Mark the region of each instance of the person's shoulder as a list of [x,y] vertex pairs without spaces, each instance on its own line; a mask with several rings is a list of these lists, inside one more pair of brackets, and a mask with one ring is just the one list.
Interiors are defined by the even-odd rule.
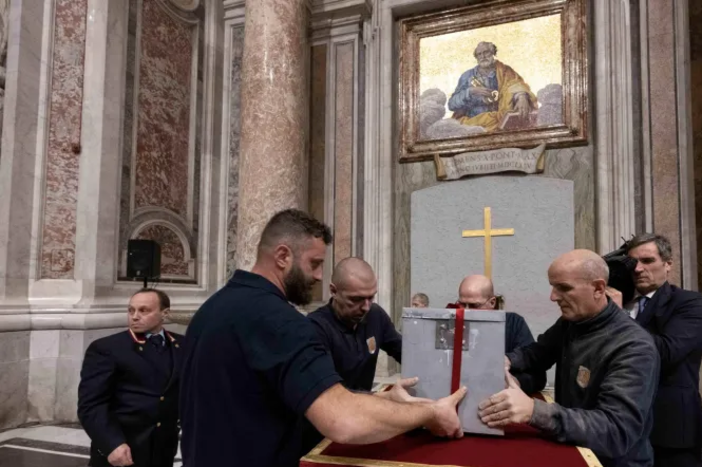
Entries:
[[508,321],[510,321],[516,323],[526,323],[526,321],[524,317],[523,317],[519,314],[515,312],[505,312],[507,322]]
[[269,319],[279,319],[279,316],[291,313],[302,316],[282,296],[264,288],[252,287],[231,280],[206,301],[195,314],[188,328],[186,337],[219,330],[229,325],[237,326],[242,323]]
[[313,311],[307,314],[307,318],[312,321],[319,323],[328,322],[332,317],[331,307],[327,304],[317,308]]
[[367,320],[371,320],[378,321],[385,323],[393,323],[390,316],[383,307],[376,303],[373,303],[370,308]]
[[169,331],[166,331],[171,337],[177,341],[184,341],[186,340],[186,336],[181,334]]
[[646,348],[657,354],[657,349],[654,341],[650,333],[643,327],[633,319],[625,312],[618,308],[615,317],[618,323],[612,330],[619,336],[612,342],[618,342],[627,347]]
[[505,63],[496,59],[495,61],[495,65],[496,69],[502,69],[503,72],[511,72],[516,73],[514,69],[512,67]]
[[674,285],[669,285],[671,297],[674,299],[682,301],[696,301],[702,304],[702,296],[699,292],[680,288]]
[[133,343],[133,339],[128,329],[124,331],[118,332],[92,341],[88,347],[90,349],[106,351],[114,350]]

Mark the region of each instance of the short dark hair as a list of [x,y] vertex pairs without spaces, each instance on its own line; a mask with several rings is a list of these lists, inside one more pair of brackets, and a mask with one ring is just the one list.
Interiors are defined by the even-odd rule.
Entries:
[[672,247],[670,241],[665,236],[652,233],[644,233],[636,236],[627,243],[627,252],[641,245],[653,242],[655,243],[659,253],[659,255],[663,261],[668,262],[673,260],[672,251]]
[[311,237],[316,238],[321,238],[327,246],[332,243],[332,234],[330,228],[307,213],[297,209],[286,209],[275,214],[269,221],[263,230],[258,247],[258,255],[262,250],[273,248],[282,240],[285,239],[290,242],[290,247],[294,249],[299,248],[301,243]]
[[152,293],[156,294],[159,300],[160,311],[165,309],[170,308],[170,299],[168,295],[164,292],[160,290],[154,288],[150,288],[146,287],[148,288],[143,288],[134,293],[132,296],[133,297],[139,294],[146,293]]

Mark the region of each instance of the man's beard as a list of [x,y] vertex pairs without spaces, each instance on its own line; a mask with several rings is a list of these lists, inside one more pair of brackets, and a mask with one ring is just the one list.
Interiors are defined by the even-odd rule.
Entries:
[[484,69],[489,69],[493,67],[494,65],[494,59],[486,59],[479,61],[479,66]]
[[287,299],[294,304],[302,306],[309,304],[312,299],[312,291],[313,287],[316,282],[315,278],[307,278],[298,264],[293,264],[293,265],[289,273],[284,279],[284,286]]

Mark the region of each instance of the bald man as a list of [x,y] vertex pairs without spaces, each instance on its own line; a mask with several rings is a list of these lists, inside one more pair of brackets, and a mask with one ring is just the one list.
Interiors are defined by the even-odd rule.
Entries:
[[[467,309],[485,309],[492,310],[497,309],[497,297],[495,296],[493,283],[490,278],[483,275],[471,275],[464,278],[461,283],[458,290],[459,300],[455,305],[460,305]],[[516,313],[506,311],[505,336],[505,354],[509,353],[534,342],[534,338],[523,317]],[[546,371],[520,372],[514,370],[513,374],[526,394],[534,394],[542,390],[546,383]]]
[[371,390],[375,373],[379,349],[384,350],[399,363],[401,362],[402,339],[385,310],[373,302],[377,291],[377,280],[371,266],[362,259],[351,257],[339,262],[333,272],[330,285],[331,298],[328,304],[309,314],[309,318],[332,355],[336,370],[343,379],[343,383],[348,389],[366,391]]
[[527,423],[540,430],[557,441],[589,448],[595,453],[604,467],[648,467],[653,465],[653,453],[649,440],[653,419],[651,407],[657,386],[660,364],[657,350],[651,336],[608,298],[605,291],[609,272],[605,262],[594,252],[587,250],[575,250],[556,258],[547,272],[552,289],[551,300],[559,305],[563,316],[534,343],[507,355],[506,367],[520,371],[545,370],[556,364],[555,403],[551,404],[531,398],[523,393],[508,373],[509,388],[480,403],[479,417],[490,427]]

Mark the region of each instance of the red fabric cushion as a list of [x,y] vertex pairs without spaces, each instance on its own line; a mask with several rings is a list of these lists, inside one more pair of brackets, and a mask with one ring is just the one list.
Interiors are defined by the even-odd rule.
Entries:
[[[587,464],[575,446],[558,444],[541,438],[536,430],[526,426],[509,427],[504,437],[496,437],[468,435],[461,439],[448,441],[436,438],[424,430],[419,430],[399,436],[385,442],[362,446],[343,445],[332,443],[323,451],[321,455],[342,458],[416,463],[417,464],[470,467],[587,467]],[[337,464],[302,460],[300,467],[318,467]]]

